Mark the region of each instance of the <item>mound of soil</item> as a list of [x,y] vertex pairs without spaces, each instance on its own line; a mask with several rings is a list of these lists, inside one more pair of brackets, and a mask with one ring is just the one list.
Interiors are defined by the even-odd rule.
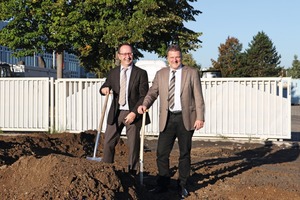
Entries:
[[[93,155],[94,144],[96,131],[88,131],[78,134],[65,133],[55,134],[12,134],[0,136],[0,189],[1,199],[49,199],[53,200],[70,199],[74,200],[117,199],[149,199],[153,200],[178,199],[177,189],[178,149],[176,144],[170,158],[170,162],[172,177],[168,192],[160,194],[153,194],[148,191],[156,185],[156,146],[157,140],[152,138],[146,138],[145,142],[144,163],[144,170],[143,177],[139,173],[135,176],[127,172],[127,152],[126,139],[121,139],[116,149],[115,163],[111,164],[90,160],[86,158]],[[269,141],[264,143],[252,141],[239,142],[235,141],[206,141],[197,140],[193,141],[191,175],[188,185],[190,196],[186,199],[271,199],[300,199],[300,173],[299,142],[285,142],[277,143]],[[103,138],[101,138],[97,156],[102,157],[102,144]],[[143,184],[139,182],[142,177]]]

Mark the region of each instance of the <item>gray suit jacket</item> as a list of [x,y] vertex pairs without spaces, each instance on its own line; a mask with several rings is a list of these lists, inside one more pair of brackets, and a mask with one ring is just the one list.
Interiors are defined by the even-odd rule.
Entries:
[[[187,130],[194,130],[194,124],[196,120],[204,120],[204,102],[200,78],[198,70],[194,68],[186,66],[183,66],[182,71],[181,91],[180,98],[181,96],[182,113],[184,125]],[[156,74],[152,84],[142,104],[148,108],[149,108],[157,98],[159,95],[160,105],[160,110],[159,127],[160,133],[165,129],[168,115],[168,95],[169,79],[169,75],[170,67],[160,69]]]

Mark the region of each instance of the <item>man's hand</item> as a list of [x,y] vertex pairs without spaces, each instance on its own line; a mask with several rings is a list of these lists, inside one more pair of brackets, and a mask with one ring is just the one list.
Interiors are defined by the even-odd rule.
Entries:
[[136,116],[137,115],[133,112],[131,112],[125,117],[124,122],[126,124],[130,124],[135,120]]
[[110,91],[109,87],[105,87],[101,89],[101,93],[105,95],[109,95]]
[[204,124],[204,121],[200,120],[196,120],[194,126],[195,130],[199,130],[199,129],[203,128]]
[[142,106],[139,106],[137,111],[138,111],[139,114],[141,114],[145,113],[147,109],[146,106],[140,105]]

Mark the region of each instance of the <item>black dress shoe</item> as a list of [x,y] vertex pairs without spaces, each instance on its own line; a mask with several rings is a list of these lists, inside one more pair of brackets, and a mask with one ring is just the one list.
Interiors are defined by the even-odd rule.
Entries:
[[156,194],[163,193],[168,191],[168,188],[164,186],[156,186],[156,187],[150,190],[150,192]]
[[180,196],[181,199],[184,199],[189,196],[189,192],[188,191],[185,187],[181,187]]
[[129,170],[129,174],[135,176],[137,175],[137,170],[131,170],[133,169]]

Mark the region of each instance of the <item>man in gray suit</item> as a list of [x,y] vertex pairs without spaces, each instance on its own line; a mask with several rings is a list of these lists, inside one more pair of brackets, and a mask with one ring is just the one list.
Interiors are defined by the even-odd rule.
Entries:
[[[100,93],[103,95],[108,95],[112,89],[113,95],[111,106],[107,118],[107,127],[104,136],[104,152],[103,161],[107,163],[114,163],[115,147],[120,137],[123,128],[126,127],[126,132],[129,150],[128,167],[129,172],[135,175],[138,168],[140,141],[140,131],[142,124],[141,115],[137,111],[138,106],[142,103],[145,96],[149,88],[147,72],[133,64],[133,50],[131,45],[126,43],[120,45],[118,49],[118,55],[121,65],[114,68],[109,72],[105,82],[100,89]],[[146,124],[150,123],[148,114]]]
[[176,138],[177,138],[180,152],[178,169],[179,173],[178,186],[180,198],[186,198],[189,194],[186,187],[188,178],[190,173],[191,163],[191,158],[190,154],[191,150],[193,133],[204,126],[204,101],[199,73],[197,69],[183,65],[181,61],[182,57],[182,53],[180,47],[176,45],[171,45],[167,51],[167,58],[169,67],[163,68],[157,72],[150,88],[141,106],[139,106],[138,111],[141,114],[147,110],[159,96],[160,104],[159,135],[157,149],[157,161],[158,173],[157,186],[151,191],[155,193],[160,193],[168,190],[167,186],[170,184],[169,157]]

